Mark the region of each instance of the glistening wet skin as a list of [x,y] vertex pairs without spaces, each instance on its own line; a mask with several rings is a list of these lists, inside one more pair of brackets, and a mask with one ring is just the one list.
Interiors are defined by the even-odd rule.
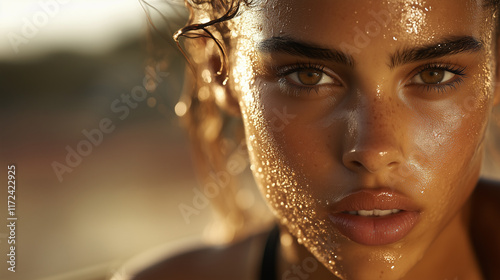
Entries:
[[[342,1],[267,1],[248,9],[234,22],[230,60],[233,66],[229,83],[236,94],[243,118],[253,173],[263,195],[284,229],[292,234],[306,251],[295,258],[304,258],[311,254],[337,277],[345,279],[372,279],[375,270],[383,280],[422,276],[423,271],[431,272],[432,263],[471,262],[470,270],[455,272],[470,275],[480,275],[461,220],[465,204],[476,184],[480,170],[485,129],[495,98],[492,82],[495,78],[493,11],[471,0],[457,6],[454,1],[415,1],[411,6],[405,1],[359,1],[346,3]],[[291,117],[280,130],[275,129],[276,112],[285,109]],[[454,272],[444,270],[437,274],[445,276]],[[444,258],[444,247],[450,253],[449,258]]]
[[[489,256],[478,250],[468,231],[469,225],[479,221],[471,208],[477,204],[472,191],[485,187],[484,181],[478,182],[484,153],[486,129],[494,106],[500,104],[500,93],[495,84],[499,76],[497,72],[498,10],[500,1],[415,0],[357,1],[324,0],[310,1],[260,0],[248,2],[229,1],[226,6],[211,2],[204,4],[191,3],[191,25],[184,29],[186,37],[200,39],[191,45],[193,68],[202,74],[196,82],[195,89],[184,104],[188,121],[193,125],[197,143],[214,150],[208,154],[214,170],[221,163],[216,156],[226,156],[230,140],[215,148],[218,137],[225,137],[228,116],[241,117],[253,175],[261,193],[279,225],[281,237],[276,267],[283,279],[297,276],[302,279],[481,279]],[[299,273],[294,268],[308,268]],[[194,37],[193,29],[202,32]]]

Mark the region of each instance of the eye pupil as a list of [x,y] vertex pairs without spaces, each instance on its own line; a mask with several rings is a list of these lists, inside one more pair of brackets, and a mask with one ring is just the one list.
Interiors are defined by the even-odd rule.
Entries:
[[430,70],[426,70],[422,72],[421,73],[420,75],[423,82],[424,82],[427,84],[439,84],[443,79],[445,75],[445,71],[443,70],[432,69]]
[[297,72],[297,73],[299,81],[305,85],[315,85],[321,81],[322,76],[322,72],[315,70],[304,70]]

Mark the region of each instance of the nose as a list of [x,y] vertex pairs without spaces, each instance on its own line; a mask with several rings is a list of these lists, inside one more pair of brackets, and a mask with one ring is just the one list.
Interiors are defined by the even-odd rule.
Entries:
[[344,149],[342,157],[343,165],[350,170],[357,173],[362,172],[376,173],[395,169],[403,162],[402,141],[404,141],[405,136],[399,115],[393,110],[391,105],[382,101],[374,101],[352,112],[348,122],[348,132],[344,139]]
[[385,169],[390,170],[397,168],[401,164],[401,160],[399,158],[399,154],[397,151],[388,149],[381,149],[359,148],[355,148],[350,150],[343,155],[343,164],[349,169],[355,172],[366,171],[370,173],[375,173],[380,172]]

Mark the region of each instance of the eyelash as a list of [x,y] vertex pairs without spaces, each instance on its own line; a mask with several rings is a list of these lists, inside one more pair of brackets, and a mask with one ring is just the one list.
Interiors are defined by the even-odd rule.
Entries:
[[437,70],[450,72],[456,75],[451,82],[447,82],[440,84],[436,84],[432,85],[428,84],[412,84],[412,86],[417,86],[422,88],[429,92],[435,91],[439,94],[444,94],[447,90],[452,89],[456,89],[456,86],[462,83],[466,77],[465,71],[467,67],[461,67],[454,65],[445,64],[437,63],[433,63],[422,66],[414,72],[417,72],[410,78],[412,79],[417,75],[427,70]]
[[286,94],[292,96],[297,97],[305,93],[309,95],[312,90],[315,90],[317,94],[321,85],[317,86],[304,86],[293,84],[286,80],[286,76],[298,71],[305,70],[315,70],[320,72],[324,75],[329,75],[324,72],[325,66],[317,64],[311,63],[299,63],[301,62],[295,64],[286,66],[276,69],[277,77],[278,75],[280,85],[287,90]]
[[[329,75],[324,72],[325,66],[312,63],[298,63],[282,67],[275,70],[279,79],[279,82],[282,87],[286,89],[286,94],[288,95],[296,97],[306,93],[308,96],[313,89],[318,93],[322,85],[314,86],[304,86],[293,84],[286,80],[286,76],[302,70],[315,70],[320,72],[324,75]],[[429,92],[435,91],[439,94],[443,94],[450,89],[456,89],[457,86],[463,82],[466,77],[465,71],[467,67],[462,67],[439,63],[431,63],[423,66],[416,70],[414,75],[411,76],[411,79],[427,70],[435,70],[446,71],[454,74],[453,81],[440,84],[436,84],[432,85],[428,84],[409,84],[412,86],[417,86],[422,88]],[[330,77],[335,80],[337,78]]]

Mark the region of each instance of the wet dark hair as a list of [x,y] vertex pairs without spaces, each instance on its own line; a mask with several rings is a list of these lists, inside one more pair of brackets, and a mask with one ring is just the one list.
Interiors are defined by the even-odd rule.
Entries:
[[[196,82],[186,86],[180,102],[184,103],[187,109],[186,113],[182,115],[182,119],[188,131],[195,154],[198,171],[201,177],[202,184],[207,184],[211,180],[209,174],[217,173],[224,170],[227,159],[238,144],[238,141],[230,142],[237,138],[241,142],[244,138],[243,131],[234,131],[234,127],[242,127],[241,120],[236,120],[218,107],[215,101],[215,93],[211,91],[208,98],[199,99],[199,86]],[[185,0],[190,16],[186,25],[174,34],[174,39],[186,59],[196,81],[200,74],[192,60],[189,48],[181,42],[184,37],[186,43],[191,39],[205,38],[214,42],[219,52],[218,58],[217,69],[209,69],[216,73],[215,80],[219,82],[226,79],[229,72],[227,61],[227,51],[225,47],[230,45],[229,30],[227,22],[237,16],[243,8],[252,6],[252,0]],[[229,185],[224,187],[224,192],[212,199],[214,206],[222,216],[223,220],[236,231],[243,225],[252,218],[250,213],[240,208],[234,200],[239,186],[233,177]],[[500,21],[497,14],[500,9],[500,0],[486,0],[484,4],[486,9],[492,9],[492,13],[496,18],[496,35],[500,34]],[[195,46],[193,52],[200,51]],[[227,131],[232,131],[232,135]],[[237,224],[241,226],[233,226]]]
[[216,69],[209,69],[217,74],[212,78],[220,84],[227,78],[228,70],[226,51],[225,46],[229,45],[229,29],[226,23],[238,15],[244,5],[250,7],[252,0],[185,0],[190,15],[187,24],[174,34],[174,39],[187,61],[195,81],[191,83],[187,82],[180,100],[187,108],[186,113],[182,115],[181,119],[188,132],[195,158],[196,167],[202,186],[210,184],[218,184],[221,190],[217,196],[211,198],[212,205],[218,213],[227,232],[228,237],[234,239],[238,233],[244,233],[245,229],[255,218],[251,211],[244,210],[237,202],[236,197],[240,187],[236,176],[231,176],[230,181],[221,186],[213,174],[228,173],[226,166],[229,157],[236,152],[246,151],[244,139],[243,126],[240,119],[230,116],[215,103],[215,93],[211,88],[207,98],[199,98],[200,87],[197,83],[200,72],[193,60],[193,55],[200,53],[200,47],[205,48],[203,45],[195,46],[189,44],[196,44],[197,39],[205,39],[214,42],[219,53],[211,59],[219,61],[204,61],[216,65]]
[[[179,40],[181,37],[190,38],[199,38],[203,37],[212,39],[217,45],[221,53],[221,59],[222,57],[220,72],[225,69],[225,63],[227,63],[226,51],[224,45],[228,43],[228,37],[226,35],[229,31],[224,23],[238,15],[242,5],[250,6],[252,1],[252,0],[198,0],[186,0],[186,4],[189,10],[190,16],[186,25],[175,33],[173,37],[177,43],[179,48],[189,62],[189,58],[179,44]],[[207,15],[207,21],[203,23],[195,21],[198,19],[193,15],[200,13]],[[208,29],[214,27],[222,38],[217,38],[212,31]]]

